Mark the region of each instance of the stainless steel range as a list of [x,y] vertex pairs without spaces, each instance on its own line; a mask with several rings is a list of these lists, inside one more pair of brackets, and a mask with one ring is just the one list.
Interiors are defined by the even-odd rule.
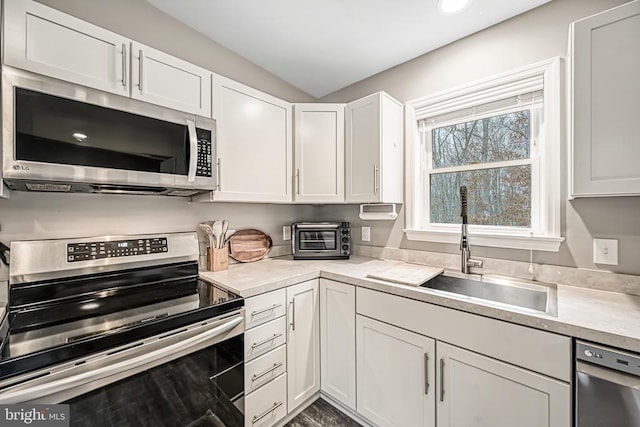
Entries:
[[243,362],[244,302],[242,298],[198,279],[198,241],[195,233],[169,233],[150,235],[97,237],[80,239],[12,242],[11,249],[9,306],[0,328],[0,403],[70,403],[71,425],[152,425],[156,426],[243,425]]

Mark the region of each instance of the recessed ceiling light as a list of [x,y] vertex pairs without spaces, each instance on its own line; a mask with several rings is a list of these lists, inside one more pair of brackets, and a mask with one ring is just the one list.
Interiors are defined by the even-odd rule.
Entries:
[[447,14],[453,14],[458,13],[465,9],[471,2],[471,0],[438,0],[437,6],[440,12]]

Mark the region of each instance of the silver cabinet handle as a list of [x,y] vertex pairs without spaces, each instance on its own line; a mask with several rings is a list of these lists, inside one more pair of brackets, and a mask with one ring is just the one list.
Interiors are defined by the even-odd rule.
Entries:
[[377,164],[374,164],[374,194],[377,194],[379,189],[378,180],[378,172],[379,170]]
[[252,424],[254,424],[274,411],[278,408],[284,403],[282,402],[274,402],[273,406],[269,409],[263,413],[259,415],[253,417],[252,422]]
[[251,315],[252,317],[263,313],[275,310],[277,308],[282,306],[282,304],[275,304],[270,307],[268,307],[264,309],[253,311],[252,311]]
[[272,367],[259,374],[254,374],[251,379],[252,382],[274,371],[284,365],[281,361],[280,363],[274,363]]
[[254,349],[270,342],[271,342],[280,337],[284,334],[280,333],[279,334],[275,334],[271,337],[257,343],[252,344],[251,348]]
[[127,87],[127,63],[126,59],[127,55],[127,48],[125,43],[122,43],[122,83],[123,87]]
[[295,298],[291,300],[292,309],[292,313],[291,317],[290,326],[292,327],[292,331],[295,331]]
[[142,81],[143,77],[143,53],[142,49],[139,49],[139,76],[138,87],[140,92],[142,93],[143,91],[143,85]]
[[217,190],[221,190],[221,162],[220,158],[217,158],[216,164],[217,174],[217,182],[216,187],[217,185]]
[[296,194],[300,194],[300,169],[297,169],[296,172]]
[[430,384],[429,383],[429,357],[428,353],[424,353],[424,359],[425,379],[425,395],[428,395],[429,388]]
[[443,402],[444,400],[444,392],[445,394],[444,387],[444,375],[445,363],[444,358],[441,358],[440,361],[440,401]]
[[187,127],[189,140],[189,147],[190,153],[189,166],[187,176],[187,182],[195,182],[197,165],[198,155],[198,140],[196,131],[195,122],[191,120],[186,120]]

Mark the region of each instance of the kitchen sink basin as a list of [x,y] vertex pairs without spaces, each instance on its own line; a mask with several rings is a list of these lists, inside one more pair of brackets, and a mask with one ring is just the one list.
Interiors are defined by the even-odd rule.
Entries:
[[518,309],[557,316],[557,289],[555,285],[543,284],[498,276],[485,275],[479,280],[442,274],[420,285],[424,288],[490,304],[500,306],[508,306]]

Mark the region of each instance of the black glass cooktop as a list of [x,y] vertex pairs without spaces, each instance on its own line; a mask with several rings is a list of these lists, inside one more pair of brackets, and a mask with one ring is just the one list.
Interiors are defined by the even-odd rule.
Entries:
[[44,367],[123,345],[150,336],[180,328],[213,317],[236,310],[245,304],[241,297],[199,279],[196,262],[188,262],[162,266],[31,283],[11,285],[9,296],[9,306],[0,327],[0,380]]

